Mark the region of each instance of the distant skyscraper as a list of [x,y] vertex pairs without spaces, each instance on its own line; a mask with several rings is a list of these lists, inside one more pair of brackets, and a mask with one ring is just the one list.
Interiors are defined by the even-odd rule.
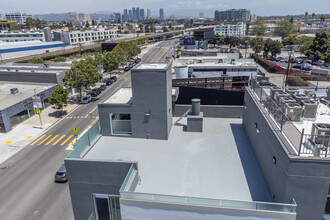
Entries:
[[137,13],[136,20],[140,20],[140,10],[138,6],[136,9],[136,15]]
[[140,20],[144,20],[144,18],[145,20],[144,9],[140,9]]
[[132,12],[133,16],[132,15],[132,20],[136,20],[137,19],[137,15],[136,10],[135,8],[132,8]]
[[129,19],[128,16],[128,10],[126,9],[124,9],[123,20],[127,21]]
[[199,13],[199,18],[203,19],[204,17],[204,13]]
[[129,15],[127,16],[129,16],[128,20],[133,20],[133,15],[132,10],[129,10]]
[[230,10],[224,11],[220,11],[216,10],[215,13],[215,21],[241,21],[245,22],[249,20],[250,20],[251,11],[246,9],[241,9],[235,10],[237,9],[232,9]]
[[147,9],[147,19],[151,18],[151,10],[149,9]]
[[164,20],[164,10],[165,9],[161,8],[159,10],[159,18],[160,20]]

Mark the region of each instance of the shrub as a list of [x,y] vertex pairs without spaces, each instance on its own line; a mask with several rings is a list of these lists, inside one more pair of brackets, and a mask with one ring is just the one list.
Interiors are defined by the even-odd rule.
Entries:
[[64,57],[58,56],[60,57],[56,57],[54,60],[54,62],[65,62],[66,60],[66,58]]
[[307,86],[308,84],[308,83],[304,81],[301,77],[297,76],[290,76],[287,78],[287,82],[289,86]]
[[45,62],[42,58],[38,57],[31,59],[31,61],[29,62],[36,64],[44,64]]

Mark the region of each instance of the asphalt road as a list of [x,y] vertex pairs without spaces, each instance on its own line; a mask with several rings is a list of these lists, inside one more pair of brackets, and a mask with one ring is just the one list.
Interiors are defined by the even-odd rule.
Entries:
[[[97,120],[98,114],[97,107],[97,103],[102,102],[122,87],[130,87],[130,73],[128,72],[119,77],[118,81],[110,86],[98,96],[98,100],[84,105],[80,105],[77,109],[52,127],[46,132],[18,153],[0,165],[0,167],[6,167],[0,171],[0,219],[13,220],[21,220],[50,219],[55,220],[60,219],[66,220],[73,219],[73,216],[69,191],[67,183],[54,183],[54,175],[70,151],[66,149],[72,140],[74,140],[73,127],[78,127],[79,134],[83,132],[91,122]],[[92,119],[85,117],[90,113],[94,116]]]
[[[54,183],[54,174],[61,165],[66,157],[71,151],[67,149],[69,145],[74,139],[73,127],[78,127],[79,135],[94,121],[98,118],[97,104],[103,102],[122,87],[131,87],[130,72],[126,72],[117,79],[119,80],[110,86],[98,96],[98,99],[93,102],[77,107],[73,112],[57,123],[36,139],[28,146],[0,165],[0,219],[13,220],[49,220],[68,220],[73,219],[73,215],[69,191],[67,183]],[[142,58],[142,62],[165,62],[166,56],[170,56],[174,54],[173,49],[177,40],[172,40],[159,43],[155,48],[151,48],[147,54]],[[87,116],[92,113],[93,119]]]

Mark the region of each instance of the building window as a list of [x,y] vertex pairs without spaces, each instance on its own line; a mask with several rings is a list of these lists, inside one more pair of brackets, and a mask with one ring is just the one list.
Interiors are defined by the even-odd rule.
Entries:
[[111,124],[111,128],[112,134],[116,135],[117,134],[125,134],[130,135],[132,134],[131,123],[131,116],[130,114],[120,113],[112,113],[114,114],[110,114]]
[[93,194],[94,203],[95,215],[97,220],[121,220],[120,205],[119,200],[119,196],[111,195],[97,194]]

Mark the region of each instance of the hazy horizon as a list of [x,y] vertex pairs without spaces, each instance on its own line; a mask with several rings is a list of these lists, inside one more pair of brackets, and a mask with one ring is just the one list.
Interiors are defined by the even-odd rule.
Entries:
[[295,15],[304,14],[306,10],[308,13],[325,14],[330,13],[330,1],[322,0],[315,0],[312,5],[306,0],[301,0],[298,5],[294,0],[279,0],[275,1],[271,0],[252,0],[248,1],[240,0],[233,1],[217,0],[207,0],[203,1],[195,0],[181,1],[165,0],[145,0],[141,1],[125,0],[118,2],[114,5],[114,1],[98,0],[74,0],[70,1],[60,0],[45,3],[43,0],[31,0],[27,1],[19,0],[12,0],[10,1],[2,2],[1,5],[0,13],[7,13],[15,11],[22,11],[33,14],[67,13],[73,11],[91,13],[99,11],[107,11],[123,13],[123,9],[130,9],[133,7],[137,7],[151,10],[153,16],[157,16],[159,12],[159,8],[163,8],[166,16],[174,15],[189,16],[197,17],[200,12],[204,13],[206,17],[214,17],[214,10],[223,10],[245,8],[250,9],[252,14],[256,14],[259,16],[274,16]]

